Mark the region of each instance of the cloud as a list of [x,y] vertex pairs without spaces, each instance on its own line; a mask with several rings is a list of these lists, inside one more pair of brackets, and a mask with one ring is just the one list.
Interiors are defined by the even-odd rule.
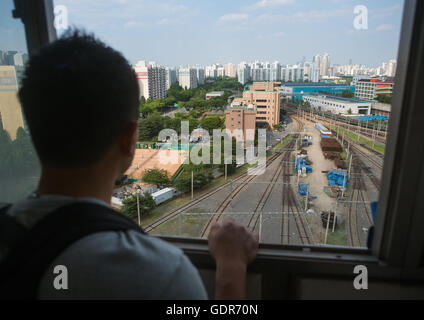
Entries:
[[334,18],[341,17],[347,14],[348,14],[352,13],[348,10],[344,9],[337,9],[333,10],[321,10],[301,11],[296,13],[291,17],[294,21],[301,22],[320,22],[324,21],[329,18]]
[[281,38],[285,36],[285,33],[283,32],[275,32],[277,33],[267,34],[261,34],[256,36],[256,38],[260,40],[262,39],[266,39]]
[[283,32],[278,32],[271,35],[274,37],[280,38],[285,36],[285,33]]
[[394,29],[394,26],[390,24],[383,24],[379,25],[376,29],[378,31],[390,31]]
[[237,21],[244,20],[248,18],[248,16],[247,14],[239,13],[233,13],[231,14],[226,14],[220,17],[219,20],[220,21],[224,22],[233,21]]
[[252,11],[261,9],[269,7],[273,7],[283,5],[289,5],[294,4],[294,0],[260,0],[260,1],[246,8],[247,10]]
[[134,28],[145,27],[146,25],[146,23],[139,21],[129,21],[124,24],[124,27],[129,29],[130,28]]

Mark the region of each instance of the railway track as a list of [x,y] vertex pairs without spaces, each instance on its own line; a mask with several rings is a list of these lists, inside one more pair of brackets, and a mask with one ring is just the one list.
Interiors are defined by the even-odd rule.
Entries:
[[[386,141],[386,136],[387,130],[383,130],[383,126],[379,131],[378,128],[373,130],[372,126],[368,127],[362,123],[360,126],[346,122],[333,119],[332,117],[323,117],[322,115],[314,113],[312,117],[309,111],[304,111],[306,118],[310,121],[314,121],[318,120],[322,122],[329,123],[336,123],[342,128],[356,134],[359,130],[359,134],[371,139],[375,136],[376,141],[385,145]],[[286,109],[296,114],[297,114],[297,107],[290,107]],[[357,128],[357,131],[353,131],[351,127]],[[381,136],[384,135],[384,137]]]
[[[158,227],[166,223],[175,218],[178,214],[183,213],[189,209],[193,207],[202,201],[212,196],[218,192],[230,186],[231,185],[231,181],[229,181],[213,189],[201,196],[188,202],[151,223],[144,227],[145,232],[149,232]],[[243,183],[254,178],[256,176],[248,176],[247,171],[234,179],[232,181],[237,183],[239,182]],[[270,164],[281,154],[277,153],[267,159],[267,163]],[[223,206],[225,202],[229,199],[228,195],[224,200],[219,207]],[[241,189],[237,191],[237,193],[241,191]]]
[[[289,185],[290,181],[290,151],[293,150],[299,134],[294,134],[290,142],[282,149],[271,157],[267,159],[267,167],[275,161],[280,161],[269,183],[266,183],[266,187],[248,220],[247,225],[251,230],[255,230],[258,225],[259,218],[276,184],[281,184],[277,181],[281,181],[280,178],[284,171],[283,180],[283,198],[287,199],[287,211],[283,208],[282,221],[282,225],[286,225],[289,229],[289,224],[295,222],[300,244],[308,244],[312,243],[311,238],[308,233],[307,226],[301,214],[302,211],[298,208],[292,186]],[[215,211],[216,213],[209,218],[202,230],[200,236],[204,238],[208,236],[210,228],[214,221],[220,221],[224,215],[225,210],[230,204],[233,198],[240,194],[256,176],[248,176],[246,172],[235,179],[237,186],[232,193],[227,194],[219,204]],[[181,213],[185,212],[199,203],[220,191],[230,186],[231,182],[228,182],[193,200],[183,205],[150,224],[144,228],[147,233],[173,219]],[[303,128],[303,123],[294,117],[294,119],[300,132]],[[291,243],[293,239],[287,239],[286,243]],[[284,214],[284,212],[289,212],[289,214]]]
[[365,240],[361,238],[362,227],[359,220],[361,217],[367,221],[369,227],[372,223],[371,212],[370,212],[368,195],[367,193],[367,189],[362,177],[363,164],[359,158],[356,155],[353,159],[351,180],[352,188],[348,213],[348,236],[350,246],[355,247],[366,246]]
[[[247,227],[252,231],[256,229],[262,212],[271,194],[281,175],[284,172],[288,179],[283,179],[283,197],[287,194],[289,205],[288,211],[293,216],[296,221],[300,242],[303,244],[310,244],[311,242],[304,222],[296,203],[292,187],[289,185],[290,181],[290,157],[291,151],[285,151],[281,156],[280,162],[275,173],[262,194],[247,222]],[[210,219],[202,230],[201,237],[207,237],[209,233],[211,225],[215,222],[219,222],[225,215],[224,211],[228,207],[229,201],[225,200],[217,210],[217,214]],[[296,142],[299,137],[299,134],[295,134],[285,148],[288,150],[293,150]],[[293,119],[297,124],[299,131],[303,130],[303,123],[297,119]],[[282,220],[288,217],[282,210]],[[242,189],[238,189],[233,196],[233,199]],[[283,224],[288,226],[290,223],[281,221]],[[288,241],[284,243],[290,243]]]
[[[274,187],[282,169],[281,163],[284,156],[280,154],[277,158],[281,157],[280,164],[277,168],[276,172],[273,176],[271,182],[267,184],[267,186],[262,194],[251,215],[247,224],[247,227],[254,231],[257,225],[260,215]],[[216,211],[216,215],[210,218],[204,227],[201,233],[201,237],[203,238],[207,237],[210,231],[213,222],[219,222],[223,218],[225,209],[227,208],[233,198],[237,196],[256,176],[250,176],[249,178],[236,188],[232,194],[228,195],[224,201],[220,205]],[[298,135],[294,135],[291,140],[286,146],[287,149],[292,149],[294,146]],[[289,154],[289,152],[284,152],[284,154]]]

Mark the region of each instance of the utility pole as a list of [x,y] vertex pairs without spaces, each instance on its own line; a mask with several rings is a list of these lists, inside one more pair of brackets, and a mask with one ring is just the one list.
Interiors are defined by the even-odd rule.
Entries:
[[230,182],[230,207],[232,210],[232,200],[233,194],[232,196],[233,190],[233,179],[231,179]]
[[[345,189],[346,183],[346,178],[347,174],[344,174],[343,184],[342,189],[342,197],[344,197],[345,190],[346,188]],[[346,173],[348,172],[343,172]]]
[[141,226],[140,211],[139,198],[139,194],[137,191],[137,205],[138,221],[138,225]]
[[328,212],[327,221],[325,236],[324,244],[328,243],[327,242],[327,237],[329,228],[329,224],[331,215],[331,212]]
[[227,179],[227,164],[225,164],[225,182]]
[[194,174],[192,170],[191,175],[191,199],[193,199],[194,195]]
[[350,156],[349,169],[348,173],[349,179],[351,174],[351,169],[353,157],[353,155]]
[[337,213],[338,205],[338,201],[336,201],[336,208],[334,213],[333,226],[332,230],[333,234],[335,230],[335,227],[337,219]]
[[309,194],[309,184],[307,184],[307,192],[305,202],[305,214],[307,211],[308,202]]

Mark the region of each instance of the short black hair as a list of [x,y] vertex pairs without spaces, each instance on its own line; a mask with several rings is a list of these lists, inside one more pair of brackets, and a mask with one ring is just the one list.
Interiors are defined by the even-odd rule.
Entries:
[[28,61],[19,93],[24,115],[36,150],[42,164],[57,167],[77,167],[95,163],[106,153],[124,131],[130,122],[138,119],[140,91],[134,70],[122,54],[103,43],[93,35],[80,30],[69,30],[58,40],[44,47]]

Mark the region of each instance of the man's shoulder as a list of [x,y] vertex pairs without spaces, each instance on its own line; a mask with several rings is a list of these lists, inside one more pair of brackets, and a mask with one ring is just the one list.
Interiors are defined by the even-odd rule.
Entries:
[[[43,277],[40,288],[40,298],[156,298],[160,297],[169,285],[180,268],[193,268],[181,250],[160,239],[133,231],[124,232],[101,232],[82,238],[60,254]],[[52,272],[56,265],[64,265],[67,269],[69,280],[69,289],[58,293],[52,286],[56,274]]]

